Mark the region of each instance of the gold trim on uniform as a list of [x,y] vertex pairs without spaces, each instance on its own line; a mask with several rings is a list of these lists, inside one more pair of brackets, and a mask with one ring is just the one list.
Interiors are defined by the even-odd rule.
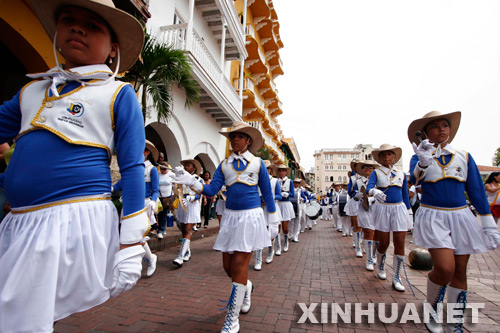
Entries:
[[103,200],[111,200],[111,197],[107,196],[105,197],[92,197],[77,199],[71,200],[67,200],[56,202],[45,204],[44,204],[30,208],[20,210],[16,210],[14,207],[11,211],[12,214],[19,214],[31,212],[36,211],[43,209],[57,206],[65,204],[74,203],[85,202]]
[[431,206],[423,204],[422,204],[419,206],[438,210],[450,211],[459,210],[467,208],[467,206],[458,207],[454,208],[447,208]]
[[122,217],[122,221],[123,220],[127,219],[132,218],[141,214],[145,212],[146,212],[147,208],[146,207],[141,210],[126,216]]

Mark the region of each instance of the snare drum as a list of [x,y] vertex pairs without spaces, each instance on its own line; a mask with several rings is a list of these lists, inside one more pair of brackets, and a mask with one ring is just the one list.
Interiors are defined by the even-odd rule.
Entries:
[[320,206],[317,202],[312,202],[311,204],[306,207],[306,214],[311,220],[315,220],[319,217],[321,213],[320,212],[321,207]]

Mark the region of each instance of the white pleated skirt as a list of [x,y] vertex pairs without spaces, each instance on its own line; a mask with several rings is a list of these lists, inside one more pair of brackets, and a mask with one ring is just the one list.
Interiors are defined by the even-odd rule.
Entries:
[[[110,200],[96,200],[88,201],[84,198],[71,198],[72,203],[26,207],[15,209],[7,215],[0,225],[0,297],[1,301],[0,320],[0,332],[52,332],[53,322],[66,317],[74,313],[84,311],[105,302],[110,296],[110,289],[113,279],[113,267],[114,255],[119,249],[118,217],[116,209]],[[21,210],[29,210],[22,213],[14,213]]]
[[294,211],[292,203],[289,201],[278,201],[278,205],[281,213],[281,221],[289,221],[294,218],[295,218],[295,211]]
[[177,210],[177,218],[181,223],[186,224],[192,224],[201,223],[201,215],[200,204],[199,200],[195,200],[197,201],[187,203],[187,213],[186,211],[185,213],[180,204]]
[[226,209],[222,218],[218,235],[213,248],[218,251],[230,253],[236,252],[251,252],[271,246],[271,242],[268,231],[266,227],[264,214],[262,208],[258,207],[253,209],[243,210],[234,210]]
[[357,216],[358,211],[360,203],[360,201],[357,201],[353,199],[349,200],[348,200],[344,208],[344,213],[345,211],[346,215],[353,216]]
[[398,231],[407,231],[413,228],[413,222],[404,203],[403,202],[394,204],[379,203],[372,206],[375,226],[375,229],[383,232]]
[[363,205],[359,205],[359,207],[357,215],[358,226],[368,229],[375,230],[375,223],[373,213],[374,209],[374,205],[370,207],[369,211],[367,211],[361,206]]
[[219,215],[223,215],[226,205],[226,201],[221,199],[219,199],[216,204],[216,214]]
[[448,248],[454,250],[454,254],[459,255],[472,254],[486,252],[488,241],[484,234],[480,223],[467,207],[454,210],[449,210],[432,208],[421,204],[416,213],[414,231],[413,229],[414,241],[417,246],[431,249],[436,248]]

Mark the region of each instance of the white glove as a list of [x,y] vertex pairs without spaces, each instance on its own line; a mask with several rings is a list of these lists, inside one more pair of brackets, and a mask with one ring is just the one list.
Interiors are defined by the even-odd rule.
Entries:
[[304,200],[301,196],[300,201],[300,203],[304,203]]
[[283,199],[284,198],[288,198],[289,197],[289,193],[287,192],[283,192],[281,194]]
[[500,246],[500,235],[497,229],[497,226],[492,216],[490,215],[483,215],[481,216],[480,216],[482,228],[484,233],[487,237],[489,242],[488,247],[490,249],[495,249]]
[[280,221],[279,214],[276,212],[272,213],[269,213],[268,216],[268,221],[269,225],[277,223],[281,222]]
[[156,210],[156,206],[157,206],[155,201],[151,200],[150,200],[148,204],[149,207],[151,207],[151,210],[154,211]]
[[385,202],[386,198],[386,196],[381,190],[374,188],[369,191],[371,196],[372,195],[375,198],[377,202],[381,203]]
[[183,198],[181,199],[182,201],[184,206],[187,207],[188,203],[187,199]]
[[413,215],[413,211],[410,209],[408,209],[408,213],[411,217]]
[[128,215],[123,217],[121,221],[120,234],[120,244],[132,244],[140,242],[144,240],[145,235],[150,227],[149,219],[145,209],[143,212],[137,215],[133,214]]
[[178,184],[186,185],[192,187],[197,181],[194,175],[190,174],[186,171],[184,169],[182,166],[179,166],[174,169],[174,173],[169,176],[173,179],[173,183]]
[[376,200],[374,197],[369,197],[368,200],[370,206],[374,204]]
[[354,198],[358,200],[362,199],[363,197],[363,193],[359,191],[355,194]]
[[195,199],[195,196],[191,195],[187,195],[189,196],[186,196],[186,200],[191,203],[195,201],[196,197]]
[[113,280],[110,292],[111,297],[115,297],[126,291],[130,290],[134,286],[141,276],[142,266],[142,259],[145,253],[144,248],[140,245],[136,245],[121,250],[116,253],[114,258],[113,273]]
[[415,153],[418,157],[420,166],[424,168],[430,166],[432,163],[434,159],[432,155],[432,152],[434,148],[434,144],[430,143],[428,139],[424,139],[418,146],[414,143],[412,142],[413,149]]

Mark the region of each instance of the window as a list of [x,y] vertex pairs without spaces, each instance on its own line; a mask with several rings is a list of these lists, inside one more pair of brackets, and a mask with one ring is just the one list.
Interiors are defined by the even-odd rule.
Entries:
[[339,170],[343,169],[342,168],[339,164],[338,169]]
[[347,182],[347,177],[345,175],[343,178],[344,183],[346,180]]
[[317,178],[317,181],[320,181],[319,175]]
[[332,164],[330,167],[330,170],[333,170],[334,168]]
[[338,158],[342,158],[342,155],[340,154],[338,154]]
[[327,175],[325,178],[326,183],[327,182],[329,178],[328,177]]
[[342,181],[342,177],[340,176],[338,176],[338,180],[339,182]]
[[346,170],[346,166],[343,166],[343,170]]
[[319,170],[319,166],[317,166],[317,170]]
[[328,165],[325,165],[325,170],[328,170]]
[[343,159],[346,159],[346,154],[343,154]]

